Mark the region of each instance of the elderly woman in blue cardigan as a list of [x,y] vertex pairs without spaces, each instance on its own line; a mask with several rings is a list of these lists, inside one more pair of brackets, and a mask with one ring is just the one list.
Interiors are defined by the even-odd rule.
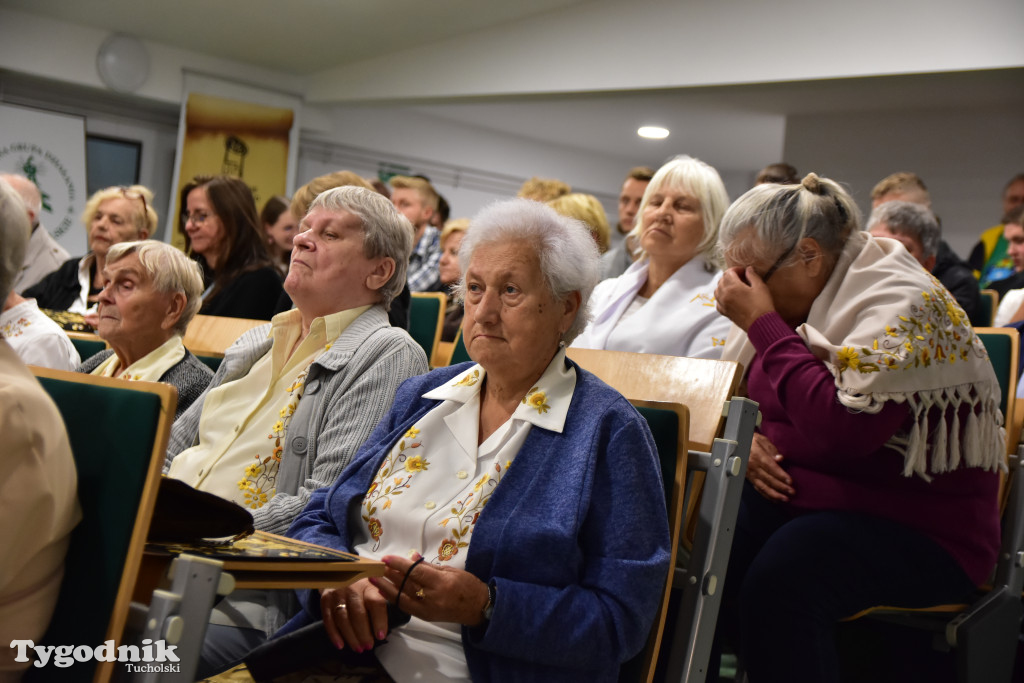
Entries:
[[[472,361],[408,380],[397,393],[392,409],[333,487],[316,492],[289,532],[292,537],[384,560],[386,575],[300,595],[305,609],[285,630],[322,619],[326,635],[345,661],[381,666],[394,681],[471,680],[615,681],[621,664],[640,651],[647,637],[668,571],[669,534],[662,485],[653,442],[646,423],[621,395],[565,357],[564,348],[586,324],[587,300],[599,276],[598,254],[586,227],[528,199],[493,203],[475,218],[459,253],[465,279],[459,285],[465,303],[464,338]],[[401,612],[412,616],[406,625],[394,623]]]

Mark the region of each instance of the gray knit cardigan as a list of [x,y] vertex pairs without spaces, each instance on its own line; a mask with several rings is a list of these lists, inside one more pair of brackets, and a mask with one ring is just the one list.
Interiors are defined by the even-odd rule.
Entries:
[[[282,459],[276,483],[276,494],[269,502],[253,512],[255,528],[282,535],[305,505],[313,491],[332,484],[390,407],[399,385],[407,379],[426,372],[428,368],[424,351],[405,331],[391,327],[384,307],[378,304],[371,307],[348,326],[328,350],[310,366],[302,396],[286,430]],[[198,443],[200,418],[205,399],[210,390],[246,375],[255,363],[271,349],[270,324],[247,331],[226,351],[224,359],[205,393],[172,426],[165,472],[177,454]]]
[[[214,374],[211,369],[199,360],[190,352],[186,350],[186,354],[184,358],[165,372],[161,377],[159,381],[170,384],[176,387],[178,391],[178,401],[175,414],[175,419],[181,416],[202,394],[209,384]],[[106,349],[86,359],[76,370],[82,373],[90,373],[115,352],[111,349]]]

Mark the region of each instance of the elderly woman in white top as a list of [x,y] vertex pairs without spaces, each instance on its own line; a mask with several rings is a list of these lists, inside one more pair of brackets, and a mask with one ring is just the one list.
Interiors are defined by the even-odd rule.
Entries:
[[715,309],[714,291],[721,274],[715,257],[719,223],[730,201],[716,169],[689,156],[679,156],[662,166],[653,177],[643,196],[636,225],[630,235],[640,246],[642,254],[620,277],[603,281],[595,290],[592,302],[593,321],[572,345],[579,347],[719,359],[731,323]]
[[[346,663],[380,664],[395,681],[616,681],[619,665],[637,653],[647,637],[668,568],[669,537],[660,476],[647,424],[621,395],[565,357],[564,347],[585,325],[587,300],[600,272],[597,250],[585,226],[533,201],[518,199],[492,205],[473,219],[460,250],[465,301],[464,338],[473,362],[441,369],[404,383],[390,411],[332,488],[317,491],[289,531],[289,535],[385,561],[385,577],[361,580],[348,587],[301,593],[304,610],[285,630],[308,626]],[[413,616],[409,624],[396,623],[388,603]],[[256,676],[267,675],[250,658],[250,668]],[[275,661],[298,656],[288,647]]]
[[115,244],[109,248],[103,272],[104,287],[99,295],[97,334],[112,347],[83,361],[78,371],[129,380],[160,381],[172,384],[178,389],[177,416],[184,412],[206,388],[212,377],[212,371],[183,347],[182,337],[201,304],[202,280],[198,265],[171,245],[153,240]]

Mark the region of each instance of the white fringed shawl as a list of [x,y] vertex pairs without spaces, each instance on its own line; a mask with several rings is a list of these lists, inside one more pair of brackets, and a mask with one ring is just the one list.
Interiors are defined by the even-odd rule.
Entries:
[[[998,381],[982,342],[974,333],[962,309],[943,286],[925,271],[896,240],[877,240],[864,233],[856,233],[848,241],[822,293],[815,299],[806,322],[795,329],[815,355],[823,361],[835,378],[838,401],[853,410],[876,414],[886,401],[906,402],[915,418],[908,433],[899,433],[886,444],[905,455],[904,475],[947,472],[963,466],[997,470],[1006,466]],[[747,367],[755,352],[745,333],[734,325],[723,353],[723,360],[739,360]],[[959,408],[965,404],[971,408],[961,429]],[[942,409],[929,415],[932,406]],[[934,434],[930,448],[927,435]]]

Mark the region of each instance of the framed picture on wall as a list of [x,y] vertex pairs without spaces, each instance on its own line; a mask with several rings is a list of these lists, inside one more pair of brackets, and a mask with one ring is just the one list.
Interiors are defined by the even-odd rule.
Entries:
[[89,197],[95,192],[106,187],[123,185],[127,186],[137,184],[139,180],[142,142],[88,134],[86,140],[87,189]]

